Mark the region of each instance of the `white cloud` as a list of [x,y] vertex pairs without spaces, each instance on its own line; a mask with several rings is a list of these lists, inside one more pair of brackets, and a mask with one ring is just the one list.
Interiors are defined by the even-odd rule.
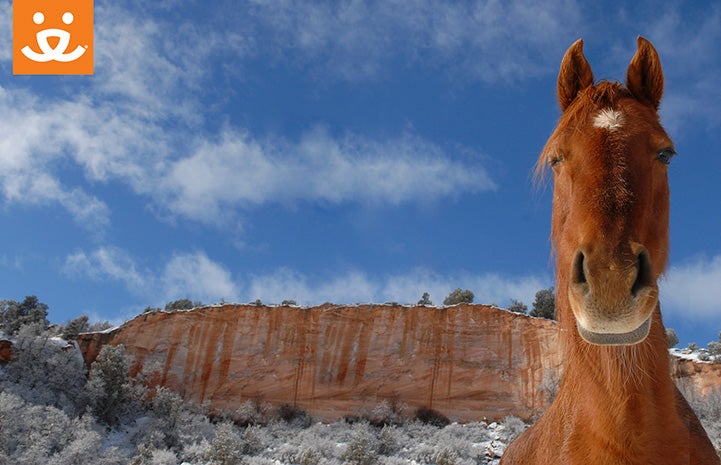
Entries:
[[580,7],[572,0],[553,2],[530,2],[526,0],[455,2],[440,2],[429,0],[404,1],[364,1],[342,2],[290,1],[275,2],[255,1],[247,20],[247,27],[266,39],[266,49],[304,66],[309,64],[335,76],[350,80],[359,80],[377,77],[385,66],[392,61],[409,64],[422,63],[453,69],[485,81],[510,80],[515,81],[556,69],[548,50],[556,50],[568,41],[568,34],[581,26]]
[[721,320],[721,254],[710,259],[700,258],[681,265],[671,266],[660,283],[661,299],[662,307],[667,311],[671,311],[685,318],[694,317],[700,318],[707,317],[715,317]]
[[511,299],[521,300],[531,307],[536,291],[548,287],[551,280],[546,276],[504,276],[493,273],[476,274],[467,272],[441,274],[425,269],[413,269],[405,273],[377,275],[358,270],[351,270],[320,275],[309,275],[287,268],[280,268],[267,274],[251,274],[236,279],[224,264],[211,260],[203,251],[176,253],[157,269],[141,268],[132,256],[121,249],[113,247],[101,247],[91,252],[80,251],[67,256],[63,269],[65,274],[72,277],[119,283],[135,294],[147,298],[149,302],[187,298],[212,303],[222,300],[247,302],[259,299],[267,303],[278,303],[289,298],[303,305],[315,305],[327,302],[343,304],[395,301],[408,304],[417,302],[424,292],[429,292],[434,303],[441,304],[445,296],[456,288],[469,289],[475,293],[477,303],[494,303],[502,306],[509,304]]
[[[234,219],[249,207],[270,203],[319,202],[397,205],[401,203],[433,200],[492,189],[495,185],[479,162],[466,159],[416,135],[404,134],[380,140],[356,134],[335,137],[321,130],[308,131],[295,142],[273,134],[261,140],[240,128],[225,129],[219,133],[208,133],[199,129],[202,122],[199,99],[195,96],[210,71],[204,64],[217,51],[241,53],[246,43],[232,31],[209,31],[193,23],[171,23],[160,17],[139,19],[136,14],[116,7],[97,7],[96,76],[83,88],[67,85],[72,98],[40,96],[10,83],[0,89],[0,132],[6,135],[0,143],[0,196],[8,204],[61,206],[79,223],[95,231],[110,223],[111,212],[107,204],[93,193],[97,184],[118,181],[149,201],[156,212],[216,225],[229,218]],[[313,5],[287,10],[289,16]]]
[[207,302],[216,302],[222,299],[231,301],[238,298],[238,291],[230,272],[222,265],[213,261],[203,252],[175,254],[165,266],[161,278],[162,291],[167,298],[179,298],[187,296]]
[[79,277],[85,277],[99,281],[111,280],[122,282],[129,291],[136,293],[143,293],[149,289],[148,279],[150,275],[147,270],[139,270],[133,258],[123,250],[115,247],[101,247],[90,253],[80,251],[70,255],[66,258],[63,270],[68,275]]
[[700,121],[711,126],[718,127],[721,123],[721,97],[718,91],[718,77],[721,73],[721,61],[719,57],[717,44],[721,41],[721,6],[713,5],[697,12],[694,17],[694,10],[685,8],[681,5],[668,3],[658,16],[654,16],[647,24],[648,36],[658,50],[663,64],[667,87],[661,110],[666,125],[675,133],[696,124]]
[[10,62],[12,57],[12,47],[8,45],[12,43],[12,1],[0,1],[0,62]]
[[434,304],[442,304],[444,298],[456,288],[469,289],[474,292],[476,303],[494,303],[502,306],[510,304],[510,299],[522,300],[530,307],[537,291],[550,286],[550,279],[543,276],[522,276],[518,277],[504,276],[492,273],[476,274],[466,272],[454,273],[444,275],[424,269],[415,269],[406,273],[380,276],[371,276],[366,273],[355,270],[336,274],[326,278],[310,277],[288,269],[280,269],[270,274],[253,276],[249,279],[247,295],[252,299],[260,298],[264,302],[279,302],[285,299],[291,299],[305,305],[313,305],[325,302],[342,303],[361,303],[395,301],[402,303],[416,303],[424,292],[428,292]]
[[136,259],[124,250],[116,247],[107,246],[98,248],[91,252],[79,251],[66,257],[63,270],[66,275],[77,278],[85,278],[97,281],[116,282],[120,283],[131,293],[156,301],[160,299],[172,300],[180,298],[189,298],[206,302],[216,302],[222,299],[233,300],[238,298],[238,289],[232,278],[231,274],[223,265],[213,261],[204,252],[184,253],[175,253],[162,268],[156,270],[139,266]]
[[171,211],[198,220],[213,222],[227,215],[226,211],[265,203],[306,201],[335,203],[350,202],[391,205],[412,201],[424,201],[493,189],[495,185],[483,167],[475,164],[456,161],[439,147],[419,137],[405,135],[396,139],[379,141],[356,135],[334,138],[322,130],[314,130],[304,135],[297,143],[282,141],[261,142],[244,133],[227,130],[217,142],[204,141],[192,155],[174,162],[163,182],[164,201]]

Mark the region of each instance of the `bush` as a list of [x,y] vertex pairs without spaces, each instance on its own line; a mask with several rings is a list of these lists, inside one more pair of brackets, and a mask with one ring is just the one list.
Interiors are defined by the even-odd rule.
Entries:
[[502,423],[506,438],[508,442],[513,440],[526,430],[526,424],[522,420],[517,417],[511,415],[506,417],[505,418]]
[[277,416],[283,421],[287,423],[292,423],[304,427],[308,427],[312,422],[311,417],[301,408],[287,404],[283,404],[277,408]]
[[261,400],[259,397],[255,399],[246,401],[233,413],[232,417],[235,424],[242,427],[260,425],[268,423],[272,405]]
[[472,303],[474,299],[474,295],[472,291],[468,290],[462,290],[459,288],[457,288],[448,295],[444,300],[443,305],[453,305],[463,303]]
[[679,340],[676,334],[674,329],[670,328],[666,328],[665,333],[667,345],[668,348],[671,348],[675,346],[679,343]]
[[446,426],[450,424],[450,420],[444,415],[438,411],[428,407],[421,407],[416,410],[415,414],[415,418],[422,423],[432,425],[441,428]]
[[354,427],[350,441],[345,452],[342,457],[349,465],[375,465],[378,461],[378,443],[375,437],[369,429],[368,424],[364,423],[358,423]]
[[217,465],[238,465],[242,463],[242,458],[244,446],[243,441],[238,433],[232,423],[225,422],[220,424],[216,428],[215,435],[206,456],[206,459]]
[[372,426],[381,427],[389,425],[399,425],[403,424],[405,419],[404,416],[406,405],[394,398],[389,399],[391,400],[384,400],[369,412],[365,417]]
[[433,463],[437,465],[456,465],[457,459],[457,454],[448,448],[444,448],[435,455],[433,459]]

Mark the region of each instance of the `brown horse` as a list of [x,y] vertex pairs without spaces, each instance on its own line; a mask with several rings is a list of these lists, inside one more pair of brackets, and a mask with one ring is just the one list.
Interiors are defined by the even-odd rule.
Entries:
[[557,317],[560,322],[566,369],[556,399],[544,416],[509,446],[501,461],[501,465],[567,464],[590,465],[717,465],[721,463],[698,419],[671,380],[667,347],[658,298],[657,280],[666,266],[668,251],[669,194],[667,167],[674,153],[673,145],[660,123],[657,111],[662,96],[664,79],[658,55],[651,43],[639,36],[638,49],[629,66],[625,85],[603,81],[596,84],[590,67],[582,51],[582,39],[573,44],[563,57],[558,80],[558,97],[563,113],[539,160],[540,175],[549,166],[554,176],[552,236],[557,268]]

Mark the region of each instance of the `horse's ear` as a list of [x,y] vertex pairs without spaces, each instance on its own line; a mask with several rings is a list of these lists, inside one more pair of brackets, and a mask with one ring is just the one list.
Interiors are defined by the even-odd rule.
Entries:
[[635,98],[644,103],[651,105],[656,109],[658,109],[663,92],[664,82],[664,78],[659,57],[657,52],[651,43],[640,35],[637,40],[638,48],[630,64],[627,72],[626,85]]
[[581,90],[593,85],[594,79],[591,68],[583,53],[583,40],[579,39],[569,47],[564,56],[561,65],[557,85],[558,97],[561,109],[565,111],[567,107],[571,104]]

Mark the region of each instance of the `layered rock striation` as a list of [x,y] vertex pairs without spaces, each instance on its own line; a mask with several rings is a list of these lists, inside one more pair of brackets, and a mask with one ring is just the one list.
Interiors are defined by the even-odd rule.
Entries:
[[[418,306],[380,305],[337,306],[328,304],[311,308],[279,306],[229,305],[206,307],[188,311],[144,313],[114,330],[80,335],[78,342],[89,367],[104,344],[123,344],[133,359],[131,375],[140,375],[149,386],[162,385],[179,392],[186,401],[218,411],[233,411],[249,400],[297,406],[322,419],[331,420],[368,411],[384,401],[399,402],[410,407],[430,407],[457,421],[500,419],[510,414],[529,420],[545,410],[553,398],[563,368],[558,326],[553,322],[482,305],[464,304],[442,308]],[[701,396],[721,391],[721,365],[671,357],[672,374],[685,394]],[[0,361],[12,353],[0,344]]]
[[189,402],[219,410],[234,410],[245,401],[260,399],[277,405],[290,404],[328,421],[359,413],[385,400],[400,402],[412,407],[431,407],[458,421],[502,418],[510,414],[529,419],[547,408],[562,366],[557,324],[547,320],[533,318],[482,305],[463,304],[444,308],[389,305],[323,306],[310,308],[239,305],[215,306],[171,313],[161,312],[143,314],[110,332],[83,334],[78,340],[88,366],[93,362],[104,344],[123,344],[133,359],[131,375],[141,375],[147,384],[168,386],[179,393]]

